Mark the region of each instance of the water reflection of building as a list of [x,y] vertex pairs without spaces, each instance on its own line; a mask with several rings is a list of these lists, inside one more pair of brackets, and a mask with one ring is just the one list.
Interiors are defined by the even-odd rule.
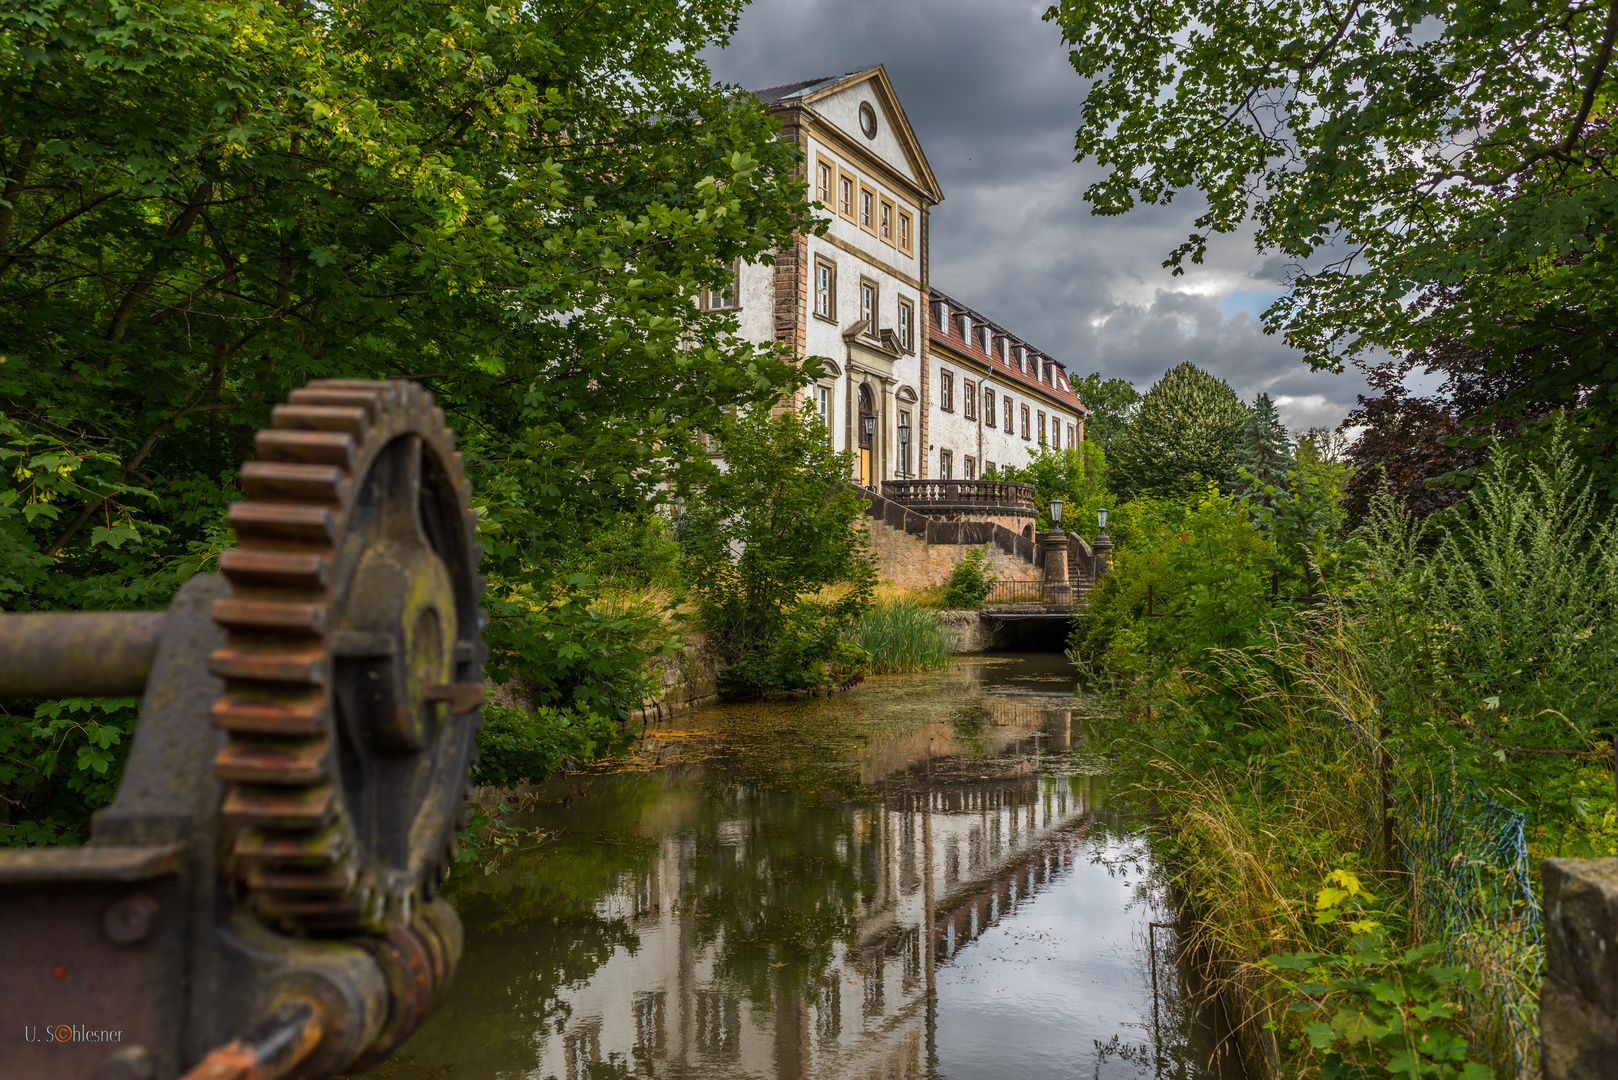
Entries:
[[1067,749],[1072,714],[1028,702],[992,701],[983,708],[981,731],[972,722],[938,725],[870,749],[864,760],[875,761],[877,800],[846,810],[848,825],[827,854],[860,883],[849,932],[836,938],[820,984],[793,991],[774,990],[764,1004],[719,973],[728,942],[701,924],[714,875],[698,869],[714,849],[733,852],[738,869],[751,874],[759,855],[748,848],[757,823],[745,814],[749,795],[741,790],[733,801],[739,812],[699,836],[688,832],[666,838],[645,871],[596,903],[598,918],[626,920],[638,936],[635,950],[620,948],[587,980],[562,988],[561,1030],[544,1039],[536,1077],[575,1080],[596,1076],[831,1077],[910,1080],[931,1071],[935,1030],[934,969],[1057,878],[1076,858],[1089,818],[1089,777],[1054,774],[1033,764],[1027,750]]

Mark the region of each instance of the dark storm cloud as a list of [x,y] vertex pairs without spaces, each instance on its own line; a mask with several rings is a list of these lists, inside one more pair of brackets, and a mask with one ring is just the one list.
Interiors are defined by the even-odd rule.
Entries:
[[708,53],[715,75],[723,81],[758,88],[885,64],[946,197],[931,219],[933,283],[1066,362],[1072,373],[1123,377],[1143,391],[1168,368],[1187,359],[1221,376],[1247,401],[1262,390],[1279,399],[1283,417],[1291,428],[1337,424],[1364,385],[1356,375],[1311,374],[1294,350],[1261,332],[1257,316],[1279,292],[1285,262],[1256,253],[1250,243],[1231,236],[1214,245],[1206,264],[1174,279],[1159,264],[1189,232],[1201,203],[1187,196],[1166,207],[1143,207],[1119,218],[1091,217],[1081,191],[1101,174],[1093,164],[1075,165],[1072,144],[1086,85],[1069,66],[1057,27],[1040,20],[1047,4],[998,0],[757,0],[741,16],[739,30],[728,49]]

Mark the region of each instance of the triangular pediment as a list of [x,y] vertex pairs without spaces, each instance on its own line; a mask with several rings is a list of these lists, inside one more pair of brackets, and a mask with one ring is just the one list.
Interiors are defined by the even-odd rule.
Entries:
[[[850,138],[864,145],[928,194],[932,202],[939,202],[944,197],[883,65],[833,79],[828,80],[802,92],[798,100],[844,132]],[[870,137],[861,129],[860,106],[869,103],[877,117],[876,134]]]

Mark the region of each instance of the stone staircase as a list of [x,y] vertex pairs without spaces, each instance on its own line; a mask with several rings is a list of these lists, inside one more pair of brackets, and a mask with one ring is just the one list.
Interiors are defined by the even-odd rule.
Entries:
[[[999,589],[1007,595],[997,604],[992,593],[988,605],[1044,608],[1047,590],[1044,583],[1045,553],[1051,542],[1048,535],[1037,541],[996,521],[963,519],[957,508],[943,521],[880,493],[850,485],[866,502],[864,512],[869,521],[873,546],[880,561],[879,575],[883,580],[910,587],[926,587],[946,583],[956,563],[972,548],[988,545]],[[1088,544],[1076,534],[1067,534],[1069,579],[1073,607],[1083,607],[1094,584],[1094,555]]]

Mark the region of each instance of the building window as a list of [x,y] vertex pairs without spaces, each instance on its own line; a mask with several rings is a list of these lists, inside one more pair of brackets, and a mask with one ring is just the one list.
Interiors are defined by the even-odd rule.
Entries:
[[992,478],[996,476],[997,472],[997,467],[995,463],[991,461],[985,461],[983,474],[985,478]]
[[[977,384],[969,380],[963,380],[962,388],[964,409],[964,417],[969,420],[977,420],[976,396]],[[971,478],[969,473],[967,478]]]
[[953,462],[952,451],[945,449],[940,449],[940,479],[947,481],[953,479]]
[[1037,425],[1038,441],[1042,446],[1046,445],[1046,414],[1041,410],[1037,415]]
[[876,336],[878,331],[878,303],[877,286],[869,280],[861,280],[861,318],[867,322],[866,333],[871,336]]
[[828,208],[832,206],[833,171],[830,163],[822,159],[817,162],[816,199]]
[[890,245],[894,245],[894,205],[890,200],[882,198],[879,205],[878,231],[880,240]]
[[1004,429],[1007,434],[1011,435],[1015,433],[1014,420],[1014,408],[1013,401],[1009,396],[1004,399]]
[[947,306],[942,303],[937,304],[938,318],[938,325],[940,330],[947,336],[949,331],[948,314]]
[[953,375],[949,370],[940,370],[940,409],[944,411],[953,411]]
[[839,170],[838,187],[838,213],[847,220],[854,221],[855,181],[854,177]]
[[963,478],[966,480],[972,480],[976,479],[976,464],[975,459],[971,456],[966,456],[963,460]]
[[898,247],[901,252],[907,255],[912,255],[914,250],[913,225],[912,215],[901,208],[898,212]]
[[993,389],[985,387],[983,408],[985,425],[991,428],[996,427],[997,420],[996,409],[996,395]]
[[700,307],[704,310],[715,311],[734,310],[739,307],[738,297],[739,295],[738,286],[740,263],[733,264],[730,280],[725,286],[716,290],[703,290],[700,300]]
[[836,300],[836,272],[834,263],[818,258],[815,263],[815,314],[819,317],[835,321]]
[[1031,440],[1030,421],[1030,407],[1024,404],[1021,408],[1021,437],[1025,440]]
[[870,188],[861,183],[859,194],[859,206],[858,223],[865,231],[876,234],[877,194]]
[[829,434],[833,420],[831,400],[832,389],[827,386],[817,386],[815,390],[815,401],[819,417],[826,426]]
[[1067,424],[1067,446],[1069,449],[1076,447],[1075,436],[1075,428],[1073,424]]
[[898,302],[898,335],[900,348],[907,352],[914,352],[914,306],[908,301],[902,298]]

